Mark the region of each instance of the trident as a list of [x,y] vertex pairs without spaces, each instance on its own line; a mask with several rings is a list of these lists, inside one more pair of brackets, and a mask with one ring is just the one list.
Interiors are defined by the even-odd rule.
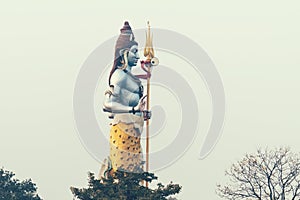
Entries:
[[[141,68],[147,73],[144,75],[138,75],[139,78],[147,79],[147,85],[146,106],[146,110],[149,111],[150,107],[149,103],[150,99],[150,80],[151,76],[152,66],[156,66],[159,64],[159,60],[155,57],[154,56],[154,51],[152,41],[152,37],[153,35],[150,36],[150,25],[149,21],[147,22],[148,28],[146,35],[146,42],[144,50],[144,55],[147,59],[145,61],[141,61]],[[146,113],[148,116],[145,117],[146,123],[146,172],[150,171],[149,170],[149,114],[151,113]],[[148,187],[148,182],[146,182],[146,187]]]

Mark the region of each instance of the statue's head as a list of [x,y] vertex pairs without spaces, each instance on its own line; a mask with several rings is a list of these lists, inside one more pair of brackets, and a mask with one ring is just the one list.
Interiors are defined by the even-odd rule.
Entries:
[[139,58],[138,49],[138,44],[135,40],[135,38],[131,28],[128,22],[126,21],[125,21],[123,26],[120,30],[120,34],[116,42],[115,49],[114,62],[110,75],[110,77],[117,68],[121,68],[125,69],[128,65],[130,67],[138,65],[137,64],[137,62]]
[[124,66],[124,62],[127,65],[131,66],[135,66],[137,63],[138,58],[139,60],[139,56],[137,52],[138,50],[138,44],[135,40],[135,38],[131,28],[128,22],[126,20],[123,27],[120,30],[120,34],[117,40],[115,48],[115,59],[119,60],[118,66]]

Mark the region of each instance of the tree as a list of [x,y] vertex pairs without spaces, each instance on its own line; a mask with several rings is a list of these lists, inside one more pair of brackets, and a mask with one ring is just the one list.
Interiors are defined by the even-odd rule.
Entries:
[[36,184],[32,183],[31,179],[20,181],[14,177],[16,175],[15,174],[9,171],[7,171],[2,168],[0,170],[0,200],[41,200],[37,193],[37,189]]
[[165,186],[160,183],[156,185],[159,186],[155,189],[152,189],[145,187],[140,184],[143,181],[151,182],[158,178],[152,173],[146,173],[148,172],[140,173],[127,173],[120,171],[116,171],[113,176],[110,175],[106,178],[96,179],[93,173],[89,173],[88,188],[84,188],[80,189],[79,188],[71,187],[71,190],[74,196],[75,197],[81,200],[144,200],[166,200],[168,196],[176,194],[180,192],[181,188],[178,184],[173,184],[172,182],[166,186]]
[[217,185],[217,194],[221,197],[232,200],[244,199],[275,200],[295,200],[300,198],[300,161],[299,154],[292,153],[289,148],[278,148],[280,149],[267,150],[269,149],[261,150],[262,149],[257,150],[256,154],[248,154],[240,161],[235,164],[233,164],[231,168],[224,173],[230,177],[231,183],[224,186]]

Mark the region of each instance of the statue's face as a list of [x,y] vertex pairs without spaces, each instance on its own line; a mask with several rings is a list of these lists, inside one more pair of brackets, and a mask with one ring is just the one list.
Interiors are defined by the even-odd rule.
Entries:
[[130,49],[128,53],[128,65],[131,66],[136,66],[139,58],[140,58],[138,52],[138,47],[137,45],[133,45]]

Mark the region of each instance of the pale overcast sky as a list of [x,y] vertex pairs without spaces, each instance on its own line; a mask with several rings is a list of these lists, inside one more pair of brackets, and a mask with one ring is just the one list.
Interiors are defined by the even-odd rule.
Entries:
[[[75,82],[82,65],[89,55],[102,43],[118,33],[124,21],[128,19],[133,29],[144,28],[148,19],[153,27],[172,30],[185,35],[199,44],[213,61],[223,81],[226,98],[226,118],[223,133],[212,153],[203,160],[198,160],[200,149],[210,122],[211,112],[211,103],[208,92],[201,78],[193,77],[194,73],[179,59],[163,52],[158,52],[161,61],[177,70],[192,85],[197,98],[200,119],[198,135],[183,156],[170,166],[156,172],[162,182],[167,184],[171,180],[184,186],[179,198],[184,200],[197,199],[221,199],[215,195],[216,183],[227,181],[224,177],[224,170],[246,153],[255,152],[258,147],[266,147],[291,146],[293,151],[300,152],[299,140],[300,86],[299,74],[300,70],[300,42],[299,13],[300,5],[299,1],[240,1],[236,0],[220,1],[160,1],[156,0],[144,2],[135,0],[129,1],[19,1],[14,0],[0,2],[0,67],[0,119],[1,123],[0,128],[0,165],[15,172],[19,179],[32,178],[37,185],[39,194],[46,200],[73,199],[69,187],[74,186],[82,187],[87,186],[87,171],[98,173],[100,164],[84,149],[76,130],[73,113],[73,94]],[[152,149],[160,149],[173,138],[180,118],[176,117],[176,112],[181,113],[173,95],[153,86],[153,105],[161,103],[159,98],[167,99],[174,108],[166,108],[169,123],[165,124],[165,134],[152,141]],[[101,91],[94,96],[101,108]],[[107,126],[106,120],[102,127]],[[101,115],[98,109],[95,113]]]

